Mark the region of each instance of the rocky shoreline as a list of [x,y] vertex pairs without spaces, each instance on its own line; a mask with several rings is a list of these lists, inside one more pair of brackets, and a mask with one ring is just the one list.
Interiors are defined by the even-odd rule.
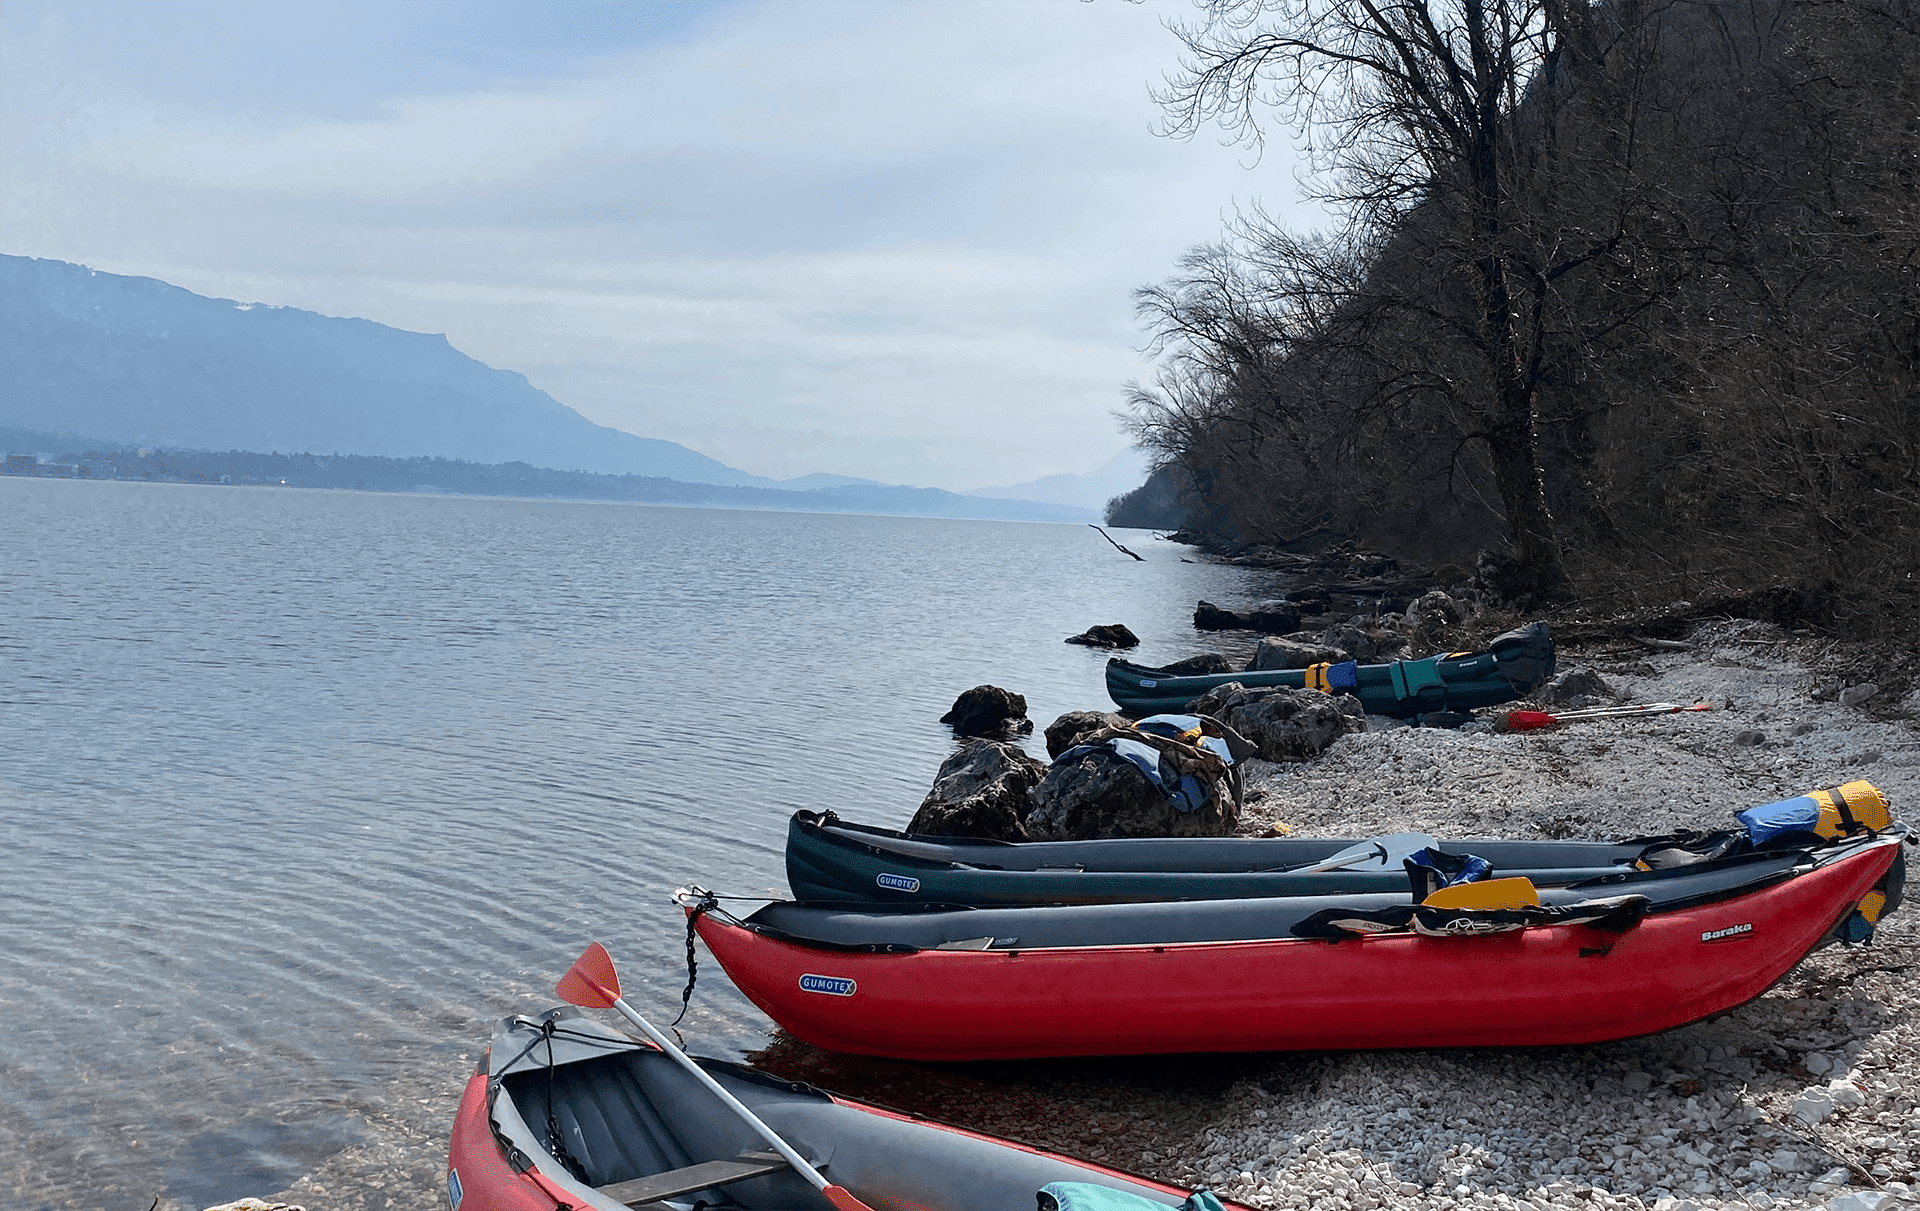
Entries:
[[[1258,1209],[1428,1208],[1432,1211],[1611,1208],[1621,1211],[1798,1208],[1871,1211],[1920,1203],[1920,916],[1912,904],[1887,919],[1873,945],[1823,949],[1762,998],[1715,1019],[1647,1038],[1580,1048],[1194,1056],[933,1068],[832,1056],[784,1041],[758,1057],[769,1069],[906,1109],[1215,1191]],[[1581,724],[1552,732],[1497,734],[1487,727],[1415,728],[1376,718],[1308,762],[1249,764],[1239,832],[1353,836],[1415,828],[1444,836],[1609,837],[1728,826],[1736,810],[1861,777],[1875,782],[1908,819],[1920,812],[1920,697],[1871,689],[1873,672],[1763,621],[1704,622],[1651,645],[1627,628],[1602,628],[1562,657],[1562,671],[1637,701],[1713,702],[1715,711]]]
[[[1236,1091],[1241,1121],[1206,1130],[1168,1176],[1218,1183],[1225,1192],[1259,1207],[1347,1206],[1712,1208],[1833,1206],[1839,1211],[1896,1205],[1920,1185],[1920,986],[1920,923],[1911,907],[1890,917],[1872,946],[1822,950],[1761,999],[1716,1019],[1653,1037],[1600,1047],[1513,1052],[1356,1053],[1311,1058],[1281,1090],[1258,1084]],[[1420,828],[1440,835],[1617,836],[1726,825],[1735,810],[1860,777],[1875,782],[1909,819],[1920,809],[1920,733],[1910,717],[1875,718],[1861,709],[1875,696],[1843,695],[1801,662],[1807,645],[1767,624],[1742,620],[1697,626],[1689,650],[1591,652],[1597,670],[1634,701],[1714,702],[1715,712],[1582,724],[1558,732],[1502,735],[1405,728],[1347,736],[1314,763],[1264,767],[1253,777],[1243,832],[1281,822],[1304,834]]]
[[[1759,1000],[1709,1021],[1643,1039],[1582,1048],[1221,1055],[931,1066],[837,1056],[780,1039],[754,1059],[769,1071],[898,1108],[1215,1191],[1256,1208],[1337,1209],[1711,1211],[1726,1208],[1874,1211],[1920,1202],[1920,908],[1911,904],[1887,919],[1872,946],[1822,950]],[[1765,623],[1739,619],[1660,629],[1665,647],[1629,638],[1630,627],[1598,627],[1561,650],[1562,671],[1584,667],[1632,701],[1713,701],[1714,712],[1588,723],[1552,732],[1497,734],[1479,724],[1456,730],[1405,727],[1377,718],[1307,762],[1247,764],[1239,831],[1355,835],[1415,828],[1445,836],[1604,837],[1727,825],[1737,809],[1861,777],[1875,782],[1908,820],[1920,815],[1920,699],[1897,675],[1864,695],[1877,668]],[[445,1139],[416,1138],[360,1145],[277,1197],[309,1207],[441,1207]]]

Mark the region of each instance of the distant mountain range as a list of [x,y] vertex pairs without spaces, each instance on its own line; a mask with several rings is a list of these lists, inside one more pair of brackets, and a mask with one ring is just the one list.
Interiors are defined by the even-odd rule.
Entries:
[[[890,486],[848,476],[817,474],[781,481],[746,473],[679,445],[594,424],[510,371],[494,369],[454,349],[444,336],[409,332],[361,319],[333,318],[299,309],[208,298],[155,279],[114,275],[59,261],[0,255],[0,426],[89,442],[201,451],[247,451],[444,459],[483,465],[519,463],[562,471],[802,493],[829,490],[840,503],[869,502],[873,511],[967,515],[944,491]],[[1058,476],[1035,482],[1032,497],[1013,489],[987,489],[973,495],[1001,500],[1030,500],[1049,507],[1025,511],[1038,520],[1094,519],[1104,487],[1073,494],[1057,482],[1095,478]],[[1019,506],[994,505],[972,515],[1021,516]]]
[[1140,486],[1146,480],[1152,469],[1148,456],[1136,449],[1128,447],[1093,472],[1078,475],[1058,474],[1010,486],[974,489],[969,495],[1001,499],[1017,499],[1102,510],[1107,502]]

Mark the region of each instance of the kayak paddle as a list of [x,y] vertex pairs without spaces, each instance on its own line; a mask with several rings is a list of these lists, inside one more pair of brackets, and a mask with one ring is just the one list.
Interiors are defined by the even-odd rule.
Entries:
[[1508,732],[1539,730],[1571,723],[1597,719],[1637,717],[1680,712],[1709,711],[1713,709],[1712,702],[1700,702],[1690,706],[1668,703],[1658,703],[1634,706],[1590,708],[1556,713],[1520,710],[1509,712],[1499,721],[1497,730]]
[[837,1211],[874,1211],[844,1188],[830,1182],[759,1118],[622,999],[617,973],[609,953],[598,941],[592,942],[556,985],[556,992],[563,1000],[580,1007],[615,1009],[641,1030],[659,1048],[695,1076],[715,1096],[767,1142],[794,1169],[825,1196]]
[[1298,868],[1275,868],[1290,873],[1313,873],[1348,869],[1377,861],[1381,869],[1396,869],[1405,858],[1418,851],[1439,844],[1434,836],[1415,832],[1404,832],[1369,839],[1340,850],[1326,858]]

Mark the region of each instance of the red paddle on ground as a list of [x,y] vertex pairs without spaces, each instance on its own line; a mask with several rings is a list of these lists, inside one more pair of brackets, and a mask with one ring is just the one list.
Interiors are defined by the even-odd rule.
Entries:
[[660,1049],[684,1067],[771,1146],[791,1166],[826,1197],[837,1211],[874,1211],[844,1188],[827,1182],[826,1178],[762,1121],[622,999],[616,969],[608,951],[598,941],[592,942],[556,985],[556,992],[563,1000],[581,1007],[615,1009],[641,1030]]
[[1624,718],[1690,711],[1708,711],[1713,709],[1712,702],[1701,702],[1690,706],[1668,703],[1658,703],[1639,706],[1600,708],[1554,713],[1520,710],[1509,712],[1499,720],[1498,730],[1508,732],[1539,730],[1592,719]]

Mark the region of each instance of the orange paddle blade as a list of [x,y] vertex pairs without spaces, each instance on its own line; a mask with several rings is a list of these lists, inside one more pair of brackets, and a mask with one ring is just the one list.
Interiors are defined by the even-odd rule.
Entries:
[[821,1192],[837,1211],[874,1211],[871,1207],[860,1200],[844,1188],[833,1184],[829,1184],[821,1188]]
[[570,1004],[591,1008],[612,1008],[621,995],[617,973],[610,955],[603,945],[594,940],[555,986],[557,995]]

